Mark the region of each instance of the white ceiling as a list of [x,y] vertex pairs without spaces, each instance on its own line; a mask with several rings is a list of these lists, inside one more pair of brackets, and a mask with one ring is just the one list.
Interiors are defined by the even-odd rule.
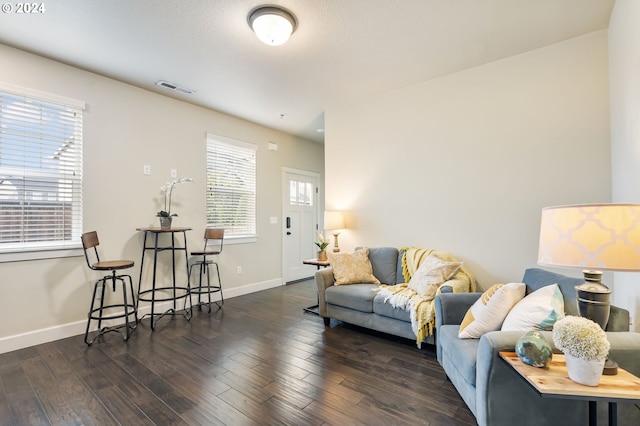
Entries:
[[[330,106],[424,81],[541,47],[607,27],[614,0],[266,0],[44,0],[45,13],[22,15],[11,13],[0,13],[0,42],[48,57],[150,90],[233,115],[318,142],[323,142],[324,111]],[[260,43],[247,25],[247,13],[261,4],[278,4],[292,11],[298,20],[298,28],[286,44],[274,47]],[[161,79],[196,91],[193,95],[176,94],[154,84]]]

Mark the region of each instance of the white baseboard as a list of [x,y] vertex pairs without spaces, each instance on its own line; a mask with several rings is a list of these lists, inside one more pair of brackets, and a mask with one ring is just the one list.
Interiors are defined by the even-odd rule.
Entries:
[[[6,337],[0,338],[0,354],[73,336],[84,334],[86,326],[86,320],[82,320],[74,322],[46,328]],[[228,299],[284,285],[282,279],[276,279],[228,289],[223,289],[225,299]],[[164,302],[160,304],[156,304],[155,312],[163,312],[171,307],[171,302]],[[138,313],[139,318],[144,315],[150,313],[150,307],[146,303],[140,302],[146,306],[141,306]],[[117,325],[125,321],[119,321],[121,322],[105,323],[105,325]],[[212,299],[216,301],[220,300],[219,293]]]

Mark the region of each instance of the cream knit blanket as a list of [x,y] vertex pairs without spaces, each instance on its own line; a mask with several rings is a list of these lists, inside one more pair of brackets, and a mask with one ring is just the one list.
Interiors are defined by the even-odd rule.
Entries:
[[[434,250],[423,249],[413,247],[409,248],[401,248],[404,252],[402,260],[403,276],[406,282],[394,285],[380,285],[377,290],[382,296],[385,302],[396,308],[409,310],[412,329],[416,337],[416,343],[419,348],[423,340],[428,336],[433,334],[435,326],[435,310],[434,299],[436,295],[441,293],[442,284],[433,295],[422,297],[408,287],[408,283],[419,267],[422,261],[432,254],[445,261],[457,261],[451,254]],[[452,279],[443,284],[452,287],[453,292],[475,292],[475,278],[463,267]]]

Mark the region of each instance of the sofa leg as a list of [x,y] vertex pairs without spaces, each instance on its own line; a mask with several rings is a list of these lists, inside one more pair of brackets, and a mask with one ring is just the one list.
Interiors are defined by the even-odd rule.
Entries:
[[330,318],[328,317],[323,317],[324,324],[325,326],[329,326],[330,322]]

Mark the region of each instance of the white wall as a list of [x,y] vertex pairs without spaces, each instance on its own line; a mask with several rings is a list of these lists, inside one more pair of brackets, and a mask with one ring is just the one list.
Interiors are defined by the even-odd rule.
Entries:
[[[258,243],[252,244],[226,245],[220,260],[226,296],[282,284],[282,234],[281,221],[276,225],[269,224],[269,216],[281,217],[282,207],[281,168],[288,167],[322,173],[324,161],[323,146],[245,121],[147,91],[104,77],[8,47],[0,45],[0,81],[86,101],[87,107],[84,118],[84,229],[98,231],[104,257],[133,259],[137,263],[132,273],[137,287],[142,237],[136,227],[159,226],[155,213],[161,206],[160,186],[170,180],[169,169],[176,168],[180,177],[192,177],[196,182],[175,187],[173,210],[180,215],[173,224],[193,227],[188,239],[189,248],[201,247],[205,221],[205,133],[210,132],[258,145]],[[4,320],[0,322],[0,352],[55,336],[59,337],[83,331],[90,300],[92,284],[98,274],[87,270],[83,257],[63,259],[0,263],[0,311]],[[280,146],[277,152],[267,150],[267,142],[275,142]],[[152,174],[146,177],[142,171],[145,164],[151,165]],[[236,275],[236,266],[242,266],[242,275]],[[163,274],[160,282],[168,282],[167,274]]]
[[[536,266],[540,213],[543,206],[585,202],[609,202],[611,198],[607,56],[607,31],[600,31],[531,52],[376,96],[348,105],[332,106],[325,115],[326,206],[350,211],[350,229],[341,234],[341,247],[347,249],[356,245],[416,246],[450,251],[466,263],[484,289],[496,282],[520,281],[525,268]],[[581,276],[580,271],[562,270],[566,275]]]
[[[611,18],[609,28],[609,63],[610,85],[613,202],[640,202],[640,25],[640,2],[633,0],[617,0]],[[640,319],[640,275],[636,273],[616,273],[613,295],[613,303],[630,310],[634,330],[640,330],[638,326]]]

